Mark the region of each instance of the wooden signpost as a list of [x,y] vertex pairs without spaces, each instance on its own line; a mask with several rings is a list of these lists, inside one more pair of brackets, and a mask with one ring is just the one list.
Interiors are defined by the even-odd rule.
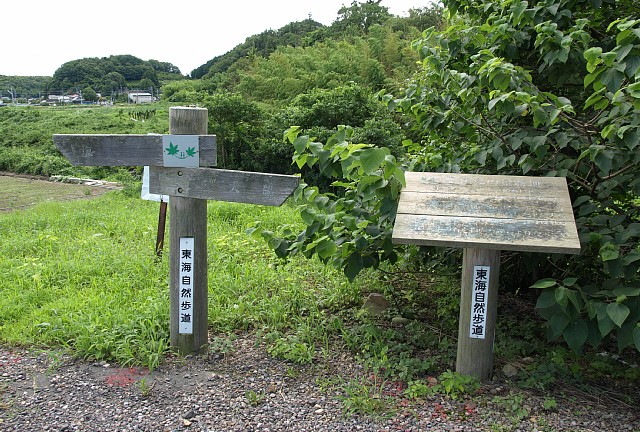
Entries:
[[500,250],[554,253],[580,254],[580,245],[565,178],[555,177],[495,176],[464,174],[432,173],[405,173],[407,184],[401,193],[398,211],[393,232],[393,243],[463,248],[463,260],[458,344],[456,369],[459,373],[489,380],[493,369],[493,347],[497,310],[498,279],[500,268]]
[[216,164],[216,136],[207,135],[208,116],[206,108],[171,107],[169,115],[169,135],[53,135],[53,141],[65,157],[74,165],[95,166],[149,166],[149,193],[169,195],[170,233],[170,321],[171,345],[183,354],[206,352],[208,342],[207,200],[229,201],[267,205],[281,205],[297,186],[299,181],[298,177],[292,176],[212,169]]

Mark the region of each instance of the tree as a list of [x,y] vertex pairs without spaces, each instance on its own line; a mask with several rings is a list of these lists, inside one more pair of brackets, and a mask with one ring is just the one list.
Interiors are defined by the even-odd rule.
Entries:
[[93,88],[88,86],[89,87],[85,87],[82,91],[82,96],[84,100],[93,102],[98,101],[98,96],[96,92]]
[[345,6],[341,7],[338,13],[338,18],[331,26],[333,32],[354,36],[360,36],[368,33],[369,28],[375,24],[383,24],[392,16],[388,11],[388,7],[380,6],[381,0],[367,0],[361,3],[354,0],[349,7]]

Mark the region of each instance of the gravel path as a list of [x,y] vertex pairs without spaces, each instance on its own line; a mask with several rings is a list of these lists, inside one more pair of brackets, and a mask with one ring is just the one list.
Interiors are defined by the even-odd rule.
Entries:
[[[270,357],[250,334],[236,338],[229,353],[186,359],[173,359],[152,372],[137,368],[122,368],[107,364],[81,362],[54,352],[0,348],[0,431],[438,431],[640,431],[638,412],[609,411],[600,404],[594,404],[594,396],[569,401],[559,400],[557,410],[550,411],[542,409],[542,398],[519,391],[521,404],[516,407],[507,402],[515,399],[507,386],[497,381],[482,386],[480,394],[470,399],[455,401],[445,397],[436,397],[418,402],[403,399],[401,390],[394,392],[394,384],[388,382],[382,394],[388,396],[395,406],[386,417],[379,416],[343,415],[344,383],[364,380],[364,372],[346,352],[319,364],[301,367]],[[525,416],[515,408],[527,410]]]

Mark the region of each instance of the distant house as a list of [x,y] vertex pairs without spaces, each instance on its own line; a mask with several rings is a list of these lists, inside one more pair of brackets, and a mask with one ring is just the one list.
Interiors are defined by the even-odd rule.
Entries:
[[136,104],[143,103],[151,103],[153,100],[153,95],[149,93],[145,92],[133,92],[128,94],[129,102],[132,103]]
[[73,99],[69,96],[52,95],[48,95],[46,102],[51,105],[71,103]]

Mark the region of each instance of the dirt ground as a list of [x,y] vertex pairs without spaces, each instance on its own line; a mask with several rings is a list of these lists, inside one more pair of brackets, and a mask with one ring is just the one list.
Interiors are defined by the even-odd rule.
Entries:
[[72,179],[72,183],[59,181],[52,181],[49,177],[17,175],[0,171],[0,211],[7,211],[23,209],[44,201],[64,201],[91,198],[101,195],[111,190],[119,188],[116,184],[104,181]]

